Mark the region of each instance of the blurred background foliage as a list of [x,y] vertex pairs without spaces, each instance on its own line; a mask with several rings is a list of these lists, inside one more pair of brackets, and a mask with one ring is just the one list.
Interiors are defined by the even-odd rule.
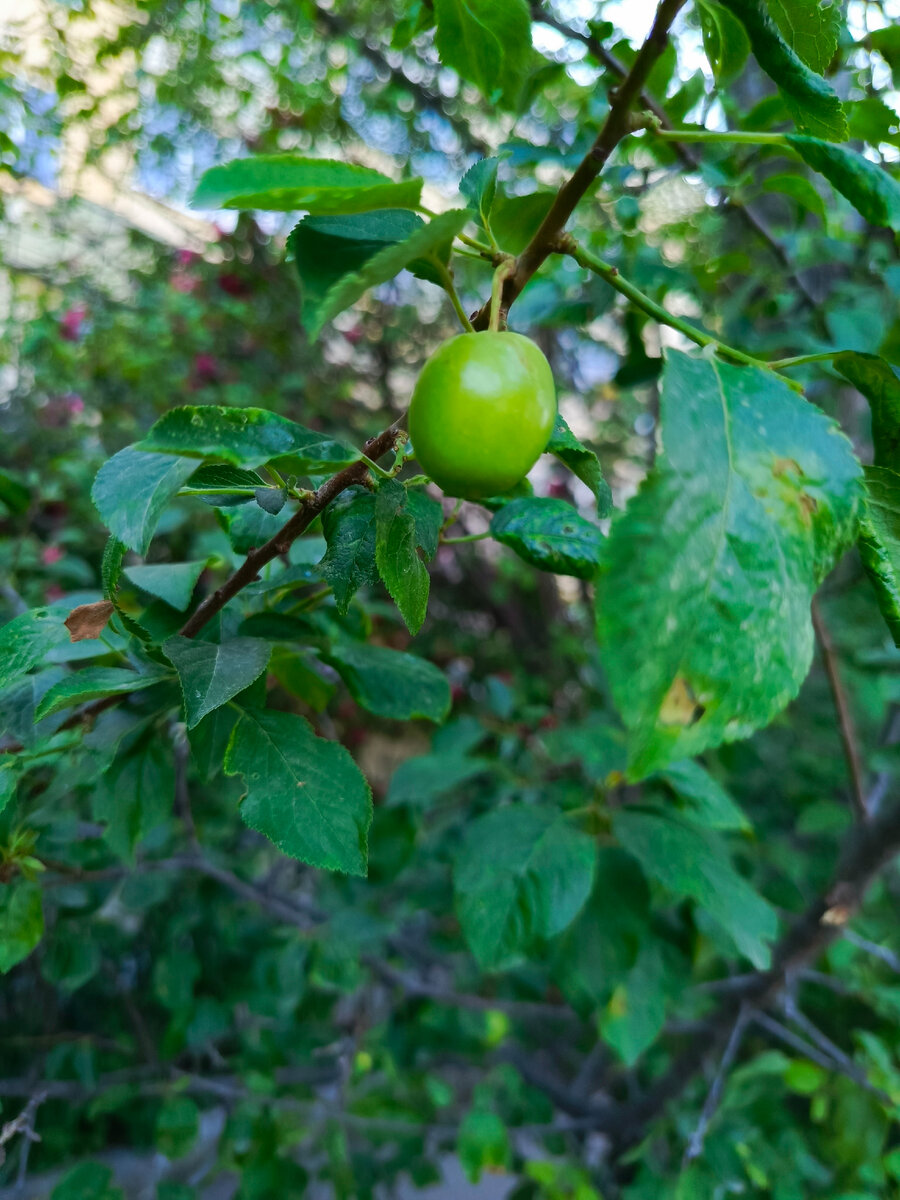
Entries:
[[[697,1164],[680,1169],[712,1076],[699,1071],[678,1103],[631,1137],[623,1157],[583,1118],[593,1105],[639,1100],[713,1009],[722,978],[749,969],[720,923],[655,878],[652,844],[641,861],[620,849],[612,827],[630,792],[621,784],[622,742],[595,647],[589,587],[569,578],[540,575],[493,542],[441,548],[433,565],[430,616],[414,650],[444,668],[454,689],[448,724],[388,723],[360,710],[333,673],[295,647],[276,660],[279,701],[349,747],[376,789],[369,881],[326,875],[286,859],[237,821],[238,780],[188,764],[183,729],[174,723],[151,732],[174,749],[149,785],[176,798],[128,854],[103,833],[120,795],[83,765],[43,774],[38,761],[0,825],[0,863],[33,855],[45,865],[43,942],[0,987],[1,1120],[39,1094],[38,1144],[15,1139],[0,1170],[0,1196],[141,1197],[453,1195],[642,1200],[659,1197],[900,1197],[897,872],[882,875],[848,936],[794,981],[775,1030],[754,1026],[745,1039]],[[282,253],[290,222],[276,215],[191,214],[186,200],[203,169],[245,151],[309,151],[426,178],[428,204],[447,208],[464,169],[484,152],[506,151],[497,221],[515,252],[542,218],[550,193],[591,142],[617,78],[609,57],[628,63],[651,18],[644,6],[563,0],[536,11],[534,69],[498,109],[437,61],[422,2],[282,3],[141,0],[130,6],[34,0],[2,29],[0,93],[0,435],[7,482],[0,498],[0,617],[34,606],[97,599],[105,535],[89,499],[98,466],[176,403],[256,404],[359,444],[403,413],[420,362],[455,326],[443,293],[405,274],[341,316],[313,346],[302,331],[300,288]],[[639,138],[625,143],[578,217],[580,237],[670,311],[699,320],[731,344],[776,357],[838,347],[876,352],[900,366],[900,262],[892,236],[869,227],[819,179],[769,147],[715,147],[687,164],[671,147]],[[797,701],[763,734],[707,755],[699,775],[655,777],[642,796],[680,807],[717,805],[731,862],[783,914],[796,913],[825,886],[851,818],[848,775],[827,677],[819,658]],[[660,344],[681,344],[567,260],[548,265],[515,306],[511,326],[535,338],[551,360],[568,424],[596,449],[621,507],[654,460]],[[594,803],[601,854],[594,892],[575,924],[516,963],[480,970],[454,916],[450,866],[475,818],[514,800],[574,809]],[[826,583],[821,604],[864,755],[866,786],[881,797],[896,787],[900,665],[853,552]],[[848,104],[852,130],[889,169],[899,156],[897,11],[876,0],[851,0],[828,77]],[[708,117],[735,128],[781,129],[785,107],[751,61],[727,93],[713,84],[695,12],[688,10],[648,86],[675,123]],[[233,560],[222,511],[177,503],[164,517],[151,561]],[[809,396],[840,421],[868,460],[868,415],[857,394],[825,365],[801,370]],[[371,587],[338,623],[399,650],[410,640],[382,590]],[[0,694],[5,737],[34,746],[32,686]],[[537,492],[591,507],[589,491],[544,459],[532,478]],[[486,298],[490,274],[480,262],[456,259],[457,285],[470,311]],[[205,873],[178,864],[191,820],[214,867]],[[484,512],[464,505],[459,533],[484,530]],[[832,1054],[791,1018],[798,1012],[832,1043]]]

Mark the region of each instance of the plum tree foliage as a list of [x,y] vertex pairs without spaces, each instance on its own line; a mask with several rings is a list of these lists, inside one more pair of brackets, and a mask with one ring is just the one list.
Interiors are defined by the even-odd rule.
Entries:
[[522,0],[226,4],[145,0],[114,18],[84,1],[44,7],[51,52],[36,57],[15,23],[0,46],[2,221],[9,232],[73,145],[86,147],[85,172],[133,161],[132,187],[165,201],[203,246],[176,251],[51,188],[30,218],[61,250],[39,267],[7,239],[0,488],[0,1045],[0,1193],[64,1199],[124,1196],[124,1155],[161,1200],[201,1196],[221,1176],[240,1197],[406,1195],[437,1180],[453,1154],[470,1179],[500,1172],[517,1200],[900,1195],[897,896],[900,577],[900,291],[896,9],[890,0],[660,0],[637,37],[615,25],[635,13]]

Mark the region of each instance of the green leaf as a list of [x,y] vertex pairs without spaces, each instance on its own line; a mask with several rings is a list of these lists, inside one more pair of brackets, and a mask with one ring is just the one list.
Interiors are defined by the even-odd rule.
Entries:
[[538,191],[522,196],[507,197],[502,195],[496,197],[492,211],[492,231],[501,248],[508,253],[519,254],[537,231],[547,214],[557,194],[551,191]]
[[423,180],[413,179],[396,183],[377,170],[333,160],[305,158],[288,154],[279,154],[240,159],[206,170],[192,198],[192,207],[204,209],[234,208],[284,212],[303,211],[318,214],[351,214],[386,208],[415,208],[419,202]]
[[526,954],[536,940],[550,938],[562,932],[575,918],[590,894],[594,876],[596,851],[593,838],[577,829],[562,813],[550,808],[514,805],[491,812],[468,825],[454,868],[455,907],[467,941],[483,970],[495,970],[512,965]]
[[157,1185],[156,1200],[197,1200],[197,1193],[194,1188],[184,1184],[172,1181],[164,1180]]
[[546,452],[552,454],[558,459],[589,488],[595,497],[598,518],[608,517],[612,509],[612,496],[610,488],[603,476],[598,457],[593,451],[583,445],[570,430],[561,414],[557,414],[556,422]]
[[132,862],[135,845],[170,817],[174,800],[175,780],[171,746],[161,739],[151,739],[130,753],[118,757],[100,781],[92,797],[92,811],[95,819],[106,823],[105,839],[113,851],[124,860]]
[[502,156],[491,156],[476,161],[466,172],[461,179],[459,187],[460,192],[466,199],[470,208],[485,229],[490,229],[490,215],[496,193],[498,171]]
[[744,814],[722,785],[700,764],[691,760],[684,760],[670,765],[657,776],[672,788],[679,797],[687,801],[695,822],[711,829],[722,830],[750,831],[751,827]]
[[440,534],[444,520],[443,509],[440,503],[420,488],[409,488],[407,491],[406,506],[413,516],[416,528],[416,542],[428,562],[432,560],[438,549]]
[[624,978],[617,985],[600,1019],[600,1032],[605,1042],[615,1050],[627,1066],[632,1066],[661,1033],[665,1021],[666,983],[664,965],[658,944],[649,943],[641,946],[637,961]]
[[202,779],[207,782],[217,776],[223,769],[223,764],[229,741],[242,709],[250,707],[264,707],[266,702],[267,682],[265,675],[260,675],[248,689],[234,698],[234,703],[221,706],[213,711],[188,732],[191,754]]
[[900,648],[900,475],[885,467],[869,466],[864,469],[867,494],[859,544],[860,556],[876,595],[879,608],[896,645]]
[[894,22],[887,25],[880,29],[874,30],[868,34],[867,41],[871,48],[881,54],[891,69],[894,86],[900,86],[900,27]]
[[263,487],[255,490],[255,500],[258,506],[271,515],[276,515],[281,512],[288,498],[287,488]]
[[192,729],[206,716],[226,703],[252,684],[266,670],[272,648],[264,641],[247,637],[232,638],[220,644],[198,641],[178,636],[165,641],[163,651],[176,668],[183,692],[187,728]]
[[43,697],[35,712],[36,721],[67,708],[96,699],[117,695],[125,695],[151,687],[168,677],[163,670],[153,670],[139,674],[135,671],[118,668],[94,668],[88,667],[70,674],[50,688]]
[[359,452],[266,409],[207,406],[184,406],[171,410],[155,423],[140,445],[141,449],[169,455],[178,454],[194,458],[221,458],[238,467],[255,468],[273,460],[290,458],[292,469],[299,474],[325,474],[359,460]]
[[900,230],[900,184],[884,169],[851,150],[824,142],[816,138],[786,133],[785,138],[810,167],[822,174],[871,224]]
[[337,670],[356,702],[376,715],[396,720],[407,720],[421,716],[439,724],[447,718],[451,704],[450,687],[445,675],[430,662],[417,656],[366,643],[337,642],[322,657]]
[[530,13],[526,0],[434,0],[436,27],[435,42],[443,64],[453,69],[463,78],[475,84],[489,101],[494,102],[503,99],[507,106],[514,102],[532,60],[531,25]]
[[296,696],[316,712],[323,712],[336,692],[336,684],[329,679],[323,678],[321,668],[317,670],[317,661],[308,653],[299,654],[279,647],[272,656],[270,669],[284,689]]
[[448,792],[455,791],[471,779],[492,770],[492,764],[488,759],[466,757],[456,752],[449,751],[410,758],[403,762],[394,772],[390,783],[387,799],[388,806],[410,805],[423,808]]
[[804,63],[820,75],[824,75],[836,52],[842,25],[840,4],[836,1],[824,5],[818,0],[767,0],[769,11],[784,39]]
[[511,1156],[508,1134],[503,1121],[495,1112],[474,1106],[466,1115],[460,1124],[457,1142],[457,1154],[467,1177],[472,1184],[476,1184],[484,1170],[505,1175],[509,1167]]
[[230,543],[234,551],[239,554],[247,554],[252,549],[263,545],[279,532],[291,517],[291,511],[286,509],[276,515],[269,514],[255,504],[225,510],[219,508],[216,514],[220,523],[226,531]]
[[39,885],[22,877],[0,886],[0,974],[5,974],[30,954],[40,942],[44,929],[41,890]]
[[[327,318],[320,318],[319,310],[331,288],[346,276],[356,273],[379,251],[405,241],[426,223],[417,214],[401,209],[388,209],[354,216],[332,217],[307,217],[300,221],[288,237],[287,252],[294,262],[300,279],[303,321],[304,327],[311,331],[320,329]],[[438,283],[433,266],[423,262],[409,264],[415,274],[420,267],[422,276]]]
[[28,748],[32,747],[44,736],[50,735],[60,723],[51,718],[37,726],[34,725],[34,712],[41,698],[50,687],[64,677],[65,673],[61,667],[52,666],[43,670],[20,677],[0,688],[0,730],[13,740]]
[[70,937],[70,926],[57,927],[41,955],[41,972],[44,979],[71,995],[96,975],[101,967],[102,957],[96,941]]
[[107,539],[104,549],[101,568],[104,598],[114,602],[119,585],[124,561],[127,551],[127,547],[113,535]]
[[199,1110],[196,1104],[189,1096],[175,1095],[168,1099],[160,1109],[157,1115],[155,1127],[155,1141],[157,1150],[171,1160],[181,1158],[188,1152],[196,1141],[199,1130]]
[[385,480],[379,488],[376,498],[376,564],[382,580],[397,606],[410,633],[416,635],[425,620],[429,591],[429,578],[427,570],[417,550],[418,532],[414,513],[409,509],[407,489],[395,480]]
[[701,0],[698,6],[704,49],[717,85],[724,86],[731,82],[741,74],[750,52],[750,42],[743,25],[727,8],[713,0]]
[[494,538],[513,549],[523,560],[543,570],[590,580],[595,576],[603,551],[605,540],[600,529],[581,517],[571,504],[556,498],[522,498],[504,505],[492,518],[491,531]]
[[769,944],[777,934],[777,917],[774,909],[735,871],[718,836],[673,813],[630,808],[618,810],[613,817],[614,832],[621,845],[638,859],[647,875],[654,878],[676,896],[693,898],[734,942],[737,949],[759,969],[767,969],[770,961]]
[[151,453],[135,445],[121,450],[99,469],[93,485],[91,495],[95,507],[111,533],[129,548],[142,555],[146,554],[160,516],[172,498],[195,471],[197,464],[192,459]]
[[761,183],[761,187],[765,192],[782,194],[796,202],[801,215],[806,211],[814,212],[824,222],[826,218],[826,208],[822,197],[811,180],[803,175],[785,173],[766,177]]
[[57,610],[45,607],[30,610],[17,616],[0,628],[0,689],[42,663],[49,651],[70,641],[69,633],[64,624],[64,614]]
[[399,50],[405,50],[418,35],[432,28],[434,24],[434,15],[430,4],[426,4],[423,0],[411,0],[406,6],[405,14],[394,26],[390,44],[392,49]]
[[369,289],[392,280],[403,268],[410,268],[423,259],[433,259],[437,262],[447,262],[452,240],[471,217],[467,209],[447,211],[418,228],[401,242],[387,245],[367,259],[356,269],[344,275],[329,288],[306,327],[311,337],[316,337],[326,323],[353,304]]
[[342,615],[346,614],[351,600],[360,587],[373,584],[379,579],[375,558],[376,544],[376,499],[372,493],[361,487],[353,487],[348,489],[325,509],[322,515],[322,525],[328,548],[319,566],[323,577],[332,587],[338,612]]
[[[796,695],[812,658],[813,638],[808,608],[814,591],[856,532],[860,495],[860,469],[848,441],[832,422],[769,371],[730,365],[673,351],[667,355],[661,401],[664,454],[612,530],[596,591],[598,633],[614,699],[628,729],[630,773],[633,779],[714,745],[744,737],[768,723]],[[703,445],[702,465],[697,458],[697,444]]]
[[318,738],[307,721],[293,714],[250,709],[244,711],[234,730],[225,759],[226,774],[243,774],[247,788],[241,811],[245,824],[266,836],[284,852],[315,867],[366,876],[367,834],[372,816],[371,789],[344,746]]
[[836,356],[833,362],[835,369],[867,399],[871,411],[874,464],[880,467],[887,467],[900,472],[900,379],[892,366],[876,355],[847,352]]
[[108,1167],[93,1162],[84,1162],[70,1170],[53,1190],[50,1200],[124,1200],[121,1189],[111,1186],[112,1170]]
[[647,942],[650,934],[648,923],[649,892],[645,878],[634,858],[617,847],[606,846],[599,849],[594,887],[588,900],[576,919],[553,945],[552,978],[576,1010],[586,1016],[608,1002],[615,988],[634,965],[640,947]]
[[844,141],[848,133],[846,117],[840,101],[830,85],[818,74],[811,70],[784,39],[761,0],[723,0],[724,5],[742,22],[747,31],[754,54],[760,66],[776,84],[792,117],[803,132],[832,141]]
[[31,493],[27,487],[6,471],[0,471],[0,500],[13,515],[20,515],[28,510]]
[[230,507],[249,503],[253,498],[253,494],[258,487],[264,486],[265,481],[258,473],[221,463],[201,465],[196,471],[186,487],[182,490],[184,494],[212,489],[242,489],[245,494],[239,495],[203,495],[198,497],[205,503],[215,507]]
[[183,563],[144,565],[124,568],[124,575],[136,586],[145,592],[157,597],[178,611],[185,611],[188,607],[198,580],[209,560],[203,559]]
[[7,761],[0,762],[0,812],[1,814],[16,794],[17,774],[13,769],[11,761],[8,761],[11,756],[7,755]]

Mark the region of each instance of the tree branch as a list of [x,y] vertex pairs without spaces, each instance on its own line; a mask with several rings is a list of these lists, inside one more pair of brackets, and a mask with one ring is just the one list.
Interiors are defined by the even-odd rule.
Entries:
[[[297,511],[280,531],[262,546],[250,552],[244,562],[229,579],[204,600],[180,629],[181,636],[192,638],[245,587],[255,580],[262,568],[277,557],[286,553],[292,544],[312,523],[336,497],[348,488],[363,481],[368,471],[367,463],[361,460],[348,466],[325,482]],[[366,442],[362,452],[369,460],[376,460],[396,446],[398,435],[396,427],[392,427]]]
[[[817,307],[818,301],[793,266],[785,249],[768,227],[764,219],[747,203],[742,203],[731,194],[719,192],[725,205],[734,212],[766,245],[784,269],[806,305],[813,308]],[[585,45],[593,56],[620,79],[627,75],[628,69],[596,36],[572,28],[547,11],[538,3],[532,6],[532,19],[554,29],[561,34]],[[657,118],[661,128],[677,132],[665,109],[644,88],[640,94],[640,105]],[[702,162],[686,144],[673,140],[670,145],[681,161],[690,171],[698,171]]]
[[754,1023],[800,1054],[829,1072],[838,1072],[848,1077],[859,1086],[873,1094],[884,1104],[891,1105],[891,1099],[887,1094],[873,1085],[857,1064],[839,1051],[837,1057],[832,1051],[837,1050],[826,1037],[824,1042],[829,1043],[830,1049],[826,1049],[818,1040],[824,1036],[818,1031],[817,1044],[806,1040],[766,1013],[756,1011],[753,1015]]
[[[560,189],[538,230],[516,260],[515,267],[504,283],[500,309],[506,312],[544,261],[555,250],[557,241],[576,206],[599,175],[613,151],[630,130],[630,110],[641,95],[651,69],[666,48],[670,26],[686,0],[661,0],[651,30],[639,51],[633,64],[612,96],[609,112],[593,145],[568,181]],[[491,306],[487,302],[471,320],[475,328],[482,330],[488,327]]]
[[826,892],[812,903],[774,947],[771,968],[748,975],[742,987],[733,989],[722,1001],[707,1030],[697,1035],[645,1096],[632,1105],[620,1109],[598,1108],[596,1129],[609,1133],[621,1153],[645,1136],[647,1124],[660,1115],[671,1102],[679,1097],[712,1053],[720,1052],[727,1042],[742,1005],[753,1019],[777,999],[787,981],[801,968],[815,961],[826,947],[845,932],[846,925],[858,909],[874,876],[900,852],[900,803],[854,828]]
[[822,615],[818,600],[814,597],[811,607],[812,622],[821,653],[838,720],[840,735],[851,784],[851,799],[857,821],[865,821],[869,815],[864,769],[854,722],[847,695],[840,672],[837,655],[829,628]]
[[439,1004],[474,1011],[501,1011],[514,1018],[529,1020],[563,1022],[571,1025],[580,1023],[578,1016],[565,1006],[461,993],[417,979],[398,970],[387,963],[370,955],[365,955],[362,960],[371,971],[386,983],[399,988],[409,997],[429,999]]
[[739,1010],[727,1043],[700,1114],[697,1124],[690,1137],[683,1159],[683,1167],[701,1155],[708,1127],[720,1103],[728,1073],[738,1053],[748,1021],[747,1008],[743,1004]]

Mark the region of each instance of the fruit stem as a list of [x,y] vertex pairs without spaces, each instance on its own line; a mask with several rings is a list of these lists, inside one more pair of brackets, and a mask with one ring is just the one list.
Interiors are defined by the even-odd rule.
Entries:
[[496,269],[493,276],[488,329],[493,332],[499,332],[502,318],[505,326],[505,315],[501,309],[501,301],[504,281],[515,267],[515,260],[507,257]]
[[458,498],[455,503],[452,512],[446,518],[443,523],[441,533],[455,524],[464,502],[462,498]]
[[362,453],[360,459],[370,470],[378,476],[385,479],[392,479],[398,472],[401,465],[396,465],[390,470],[386,470]]
[[444,263],[438,264],[440,277],[444,288],[448,295],[455,312],[465,332],[470,333],[475,332],[473,327],[462,305],[450,271]]

